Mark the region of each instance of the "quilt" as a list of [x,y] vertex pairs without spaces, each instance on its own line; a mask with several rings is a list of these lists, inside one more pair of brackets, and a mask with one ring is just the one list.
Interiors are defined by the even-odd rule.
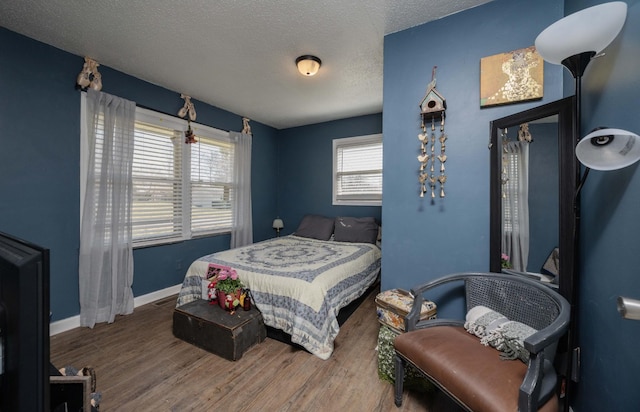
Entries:
[[282,330],[290,335],[293,341],[325,361],[331,356],[334,347],[333,343],[339,331],[337,316],[339,310],[362,295],[376,280],[380,271],[381,248],[373,244],[324,241],[290,235],[200,257],[191,264],[184,279],[177,303],[178,307],[201,297],[202,280],[205,276],[210,262],[231,267],[236,270],[241,280],[251,291],[254,305],[261,311],[266,325]]

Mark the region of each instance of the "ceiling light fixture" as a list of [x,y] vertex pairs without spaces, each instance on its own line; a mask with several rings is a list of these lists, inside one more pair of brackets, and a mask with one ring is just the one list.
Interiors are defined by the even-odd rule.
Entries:
[[321,65],[321,61],[318,57],[311,55],[304,55],[296,58],[296,65],[300,73],[306,76],[311,76],[315,75],[318,71]]

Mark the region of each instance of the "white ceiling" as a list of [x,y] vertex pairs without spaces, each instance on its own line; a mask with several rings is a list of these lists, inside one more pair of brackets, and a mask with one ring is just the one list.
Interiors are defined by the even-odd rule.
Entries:
[[[77,55],[91,57],[101,64],[279,129],[374,113],[382,112],[383,54],[383,36],[486,3],[491,0],[193,0],[186,1],[166,0],[1,0],[0,5],[0,25],[14,31]],[[315,77],[304,77],[297,72],[294,59],[303,54],[312,54],[323,60],[320,71]],[[103,83],[108,91],[108,78],[103,77]]]

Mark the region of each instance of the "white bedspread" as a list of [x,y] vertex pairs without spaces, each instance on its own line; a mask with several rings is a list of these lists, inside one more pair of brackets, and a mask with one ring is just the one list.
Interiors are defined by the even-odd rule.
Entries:
[[237,272],[241,280],[251,291],[256,306],[262,313],[265,324],[282,330],[292,336],[292,342],[299,344],[313,354],[323,359],[328,359],[333,351],[333,342],[339,331],[336,315],[340,309],[359,297],[374,283],[380,270],[381,251],[376,245],[364,243],[349,243],[317,240],[290,235],[205,256],[193,262],[188,270],[176,306],[201,298],[201,287],[209,262],[233,267]]

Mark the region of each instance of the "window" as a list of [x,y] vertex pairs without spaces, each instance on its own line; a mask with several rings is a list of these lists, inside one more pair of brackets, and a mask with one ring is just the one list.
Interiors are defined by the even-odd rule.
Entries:
[[525,171],[528,169],[529,157],[529,143],[525,142],[509,142],[504,144],[504,149],[502,157],[503,166],[502,179],[502,204],[504,228],[503,231],[508,234],[520,234],[523,230],[528,231],[526,228],[521,228],[528,220],[528,175]]
[[232,223],[233,180],[233,146],[228,138],[228,133],[201,125],[192,125],[198,142],[188,145],[184,143],[185,124],[175,119],[168,119],[148,110],[137,109],[136,116],[133,170],[133,196],[132,227],[134,243],[160,243],[164,240],[188,239],[192,236],[230,231]]
[[336,139],[333,140],[333,205],[382,205],[382,159],[383,147],[381,134]]
[[503,154],[504,169],[503,182],[503,220],[504,226],[503,231],[509,233],[518,231],[518,201],[519,197],[516,192],[520,190],[517,183],[519,180],[519,155],[516,151]]
[[[190,145],[184,144],[184,132],[187,128],[186,121],[137,107],[136,112],[134,149],[132,168],[132,235],[134,247],[166,243],[187,239],[200,235],[229,232],[232,226],[233,178],[234,147],[226,132],[199,124],[191,124],[198,142]],[[86,176],[87,162],[82,160],[83,170],[81,181],[81,201],[84,197],[84,183]],[[82,152],[86,157],[86,128],[83,126]],[[101,150],[102,141],[96,143],[96,151]]]
[[191,149],[190,185],[191,197],[191,233],[208,233],[213,227],[222,230],[230,230],[232,225],[232,219],[233,183],[232,178],[233,170],[234,148],[230,142],[202,136],[198,136],[196,131],[198,143],[190,145]]

